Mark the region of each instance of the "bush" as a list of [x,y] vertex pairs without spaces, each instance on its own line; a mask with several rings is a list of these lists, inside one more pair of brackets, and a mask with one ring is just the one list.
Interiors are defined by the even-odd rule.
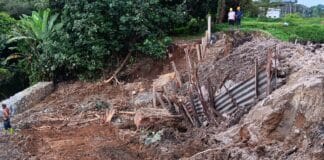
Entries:
[[0,58],[5,58],[11,54],[13,52],[9,50],[10,45],[7,44],[8,36],[9,33],[14,26],[15,24],[16,26],[16,20],[11,17],[6,13],[2,13],[4,12],[0,13]]
[[0,101],[7,98],[20,91],[24,89],[29,86],[28,85],[29,83],[26,75],[22,72],[16,70],[12,70],[0,68]]
[[[324,26],[318,25],[307,25],[305,26],[300,26],[296,27],[295,32],[296,35],[298,36],[299,40],[304,41],[309,41],[321,43],[324,43]],[[293,38],[292,40],[294,40]]]
[[172,31],[172,34],[175,35],[188,35],[188,34],[190,35],[201,32],[206,28],[206,21],[203,20],[198,18],[199,19],[195,18],[191,18],[189,22],[184,26],[176,28]]
[[104,69],[108,67],[113,68],[116,64],[117,60],[123,57],[130,52],[138,52],[155,57],[160,58],[165,56],[168,39],[164,35],[169,32],[182,21],[184,15],[180,6],[173,6],[161,5],[159,1],[151,0],[145,2],[128,0],[124,1],[116,0],[99,0],[95,1],[89,0],[81,0],[77,1],[66,1],[61,17],[64,25],[63,30],[57,32],[42,44],[43,53],[40,57],[38,64],[43,67],[40,73],[47,77],[55,78],[60,75],[67,77],[76,77],[84,79],[91,79],[99,77]]
[[9,32],[15,24],[16,23],[15,19],[14,19],[7,14],[8,13],[0,12],[0,35],[3,34],[8,34]]

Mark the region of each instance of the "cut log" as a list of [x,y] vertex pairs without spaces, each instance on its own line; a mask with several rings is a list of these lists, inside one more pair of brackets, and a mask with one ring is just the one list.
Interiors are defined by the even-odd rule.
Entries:
[[182,116],[180,115],[171,115],[166,109],[148,108],[141,108],[136,111],[134,119],[134,122],[137,128],[138,129],[142,128],[159,127],[163,125],[171,125],[179,122],[180,120],[181,122]]

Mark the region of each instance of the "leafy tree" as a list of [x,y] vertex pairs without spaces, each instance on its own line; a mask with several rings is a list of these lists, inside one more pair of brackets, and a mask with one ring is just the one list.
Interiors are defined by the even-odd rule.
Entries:
[[0,58],[4,58],[9,55],[8,50],[9,45],[5,42],[8,40],[8,35],[11,29],[16,24],[16,20],[14,19],[9,15],[5,13],[0,13]]
[[78,1],[65,1],[65,6],[62,13],[62,21],[64,24],[63,30],[55,34],[47,41],[43,44],[44,53],[41,57],[41,61],[44,62],[43,72],[49,77],[55,78],[59,75],[66,77],[93,78],[101,75],[103,69],[108,67],[113,68],[118,60],[124,57],[127,53],[131,52],[132,54],[141,53],[155,57],[164,57],[166,52],[167,42],[171,41],[164,35],[174,29],[179,23],[183,23],[183,18],[184,14],[181,5],[170,6],[157,0],[140,1],[126,0],[99,0],[95,1],[89,0],[80,0]]
[[23,14],[31,15],[29,14],[31,14],[33,10],[40,10],[48,8],[50,6],[50,2],[48,1],[57,1],[55,0],[0,0],[0,11],[4,11],[8,13],[12,16],[16,18],[18,18]]

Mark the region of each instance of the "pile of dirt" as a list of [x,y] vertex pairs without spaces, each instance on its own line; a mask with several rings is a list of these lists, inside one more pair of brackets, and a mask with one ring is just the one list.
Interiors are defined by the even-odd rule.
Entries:
[[[241,56],[249,56],[261,55],[265,44],[268,47],[277,46],[279,59],[278,69],[284,72],[287,77],[287,83],[251,109],[251,110],[238,124],[219,133],[214,134],[212,138],[219,143],[213,145],[207,150],[198,153],[188,159],[295,159],[322,159],[324,156],[324,76],[324,47],[316,45],[303,46],[280,42],[271,39],[254,42],[248,42],[237,48],[232,52],[248,49]],[[247,73],[241,75],[237,72],[243,70],[248,70],[249,63],[242,65],[240,60],[245,58],[236,55],[238,62],[231,66],[225,63],[222,63],[222,59],[211,65],[220,64],[225,65],[234,73],[231,80],[238,80]],[[230,54],[226,59],[232,59]],[[210,73],[209,75],[222,75]],[[257,51],[261,51],[261,53],[254,53]],[[258,47],[260,50],[254,50]],[[219,69],[215,67],[214,71]],[[235,73],[240,75],[236,77]],[[250,64],[250,67],[254,66]]]
[[[0,159],[128,159],[178,159],[187,157],[189,159],[319,159],[323,157],[324,131],[323,117],[324,113],[324,47],[316,45],[296,45],[276,40],[257,33],[232,32],[227,34],[219,34],[217,44],[210,45],[207,50],[205,58],[198,62],[195,51],[196,42],[189,44],[180,44],[171,48],[170,59],[158,63],[154,67],[154,61],[147,60],[147,66],[140,62],[121,72],[119,79],[130,83],[123,84],[116,86],[103,83],[96,83],[76,82],[59,84],[54,92],[44,100],[30,109],[14,117],[12,121],[16,129],[16,135],[10,137],[10,141],[2,143],[7,138],[0,138]],[[217,123],[199,127],[192,125],[185,114],[184,107],[188,102],[186,98],[195,100],[204,98],[196,95],[201,93],[191,93],[188,75],[188,66],[183,48],[189,48],[189,56],[193,62],[197,64],[198,76],[201,84],[205,84],[209,78],[214,88],[218,88],[225,79],[234,83],[244,81],[254,75],[254,62],[257,57],[260,67],[266,64],[268,52],[273,52],[277,53],[279,76],[286,78],[286,84],[272,93],[272,94],[252,108],[237,124],[229,128],[223,125],[228,119],[217,119]],[[174,61],[184,84],[180,87],[176,79],[177,75],[173,71],[170,61]],[[159,86],[152,92],[152,83],[168,85]],[[160,99],[156,100],[157,104],[151,103],[159,96],[166,106],[160,105]],[[187,97],[193,94],[197,97]],[[137,73],[133,77],[128,75]]]

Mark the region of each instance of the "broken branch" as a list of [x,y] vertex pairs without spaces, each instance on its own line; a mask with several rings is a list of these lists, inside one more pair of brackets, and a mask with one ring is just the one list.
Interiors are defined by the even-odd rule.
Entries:
[[[104,83],[108,83],[112,81],[114,79],[118,79],[116,78],[118,73],[122,70],[128,60],[131,56],[131,52],[129,52],[124,60],[120,66],[116,69],[114,73],[109,79],[104,81]],[[118,81],[117,82],[118,84]]]

